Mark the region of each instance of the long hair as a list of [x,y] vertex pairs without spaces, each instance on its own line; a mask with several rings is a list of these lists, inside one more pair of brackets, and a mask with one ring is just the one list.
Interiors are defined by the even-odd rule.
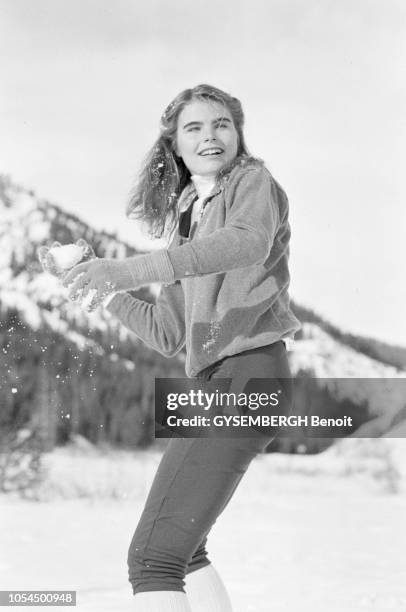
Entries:
[[[214,101],[222,104],[230,111],[238,136],[238,142],[237,157],[244,155],[249,155],[243,135],[244,115],[240,101],[236,98],[217,88],[206,84],[202,84],[195,87],[182,91],[166,108],[161,118],[160,125],[160,135],[145,159],[136,185],[131,194],[126,210],[126,216],[131,219],[140,219],[146,223],[151,237],[162,237],[168,228],[172,230],[178,214],[177,203],[180,195],[190,178],[190,173],[183,161],[175,152],[175,147],[178,117],[186,105],[193,101]],[[216,177],[218,180],[227,168],[222,168]]]

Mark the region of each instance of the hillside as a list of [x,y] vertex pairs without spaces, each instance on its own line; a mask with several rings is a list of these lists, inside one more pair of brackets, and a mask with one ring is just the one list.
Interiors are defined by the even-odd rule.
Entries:
[[[83,238],[91,244],[99,257],[124,257],[136,254],[136,250],[112,234],[96,231],[77,217],[16,184],[6,177],[0,177],[0,308],[1,424],[40,424],[51,447],[68,439],[74,434],[82,434],[95,443],[106,440],[121,446],[148,445],[153,439],[153,382],[155,377],[183,376],[184,351],[172,359],[166,359],[148,347],[101,309],[90,314],[66,299],[66,292],[55,278],[43,272],[36,256],[37,246],[59,240],[63,245]],[[385,418],[385,424],[380,420],[379,429],[388,430],[403,413],[405,392],[401,383],[375,387],[371,380],[400,380],[406,377],[405,359],[406,349],[345,333],[309,310],[294,304],[294,309],[304,325],[289,355],[293,373],[302,379],[317,379],[311,390],[319,398],[312,408],[308,400],[309,391],[301,388],[302,412],[318,411],[314,406],[328,404],[332,414],[341,414],[344,406],[354,414],[357,428],[369,421]],[[296,452],[306,436],[302,431],[292,443],[282,443],[286,452]],[[133,294],[153,303],[154,293],[145,288]],[[320,450],[319,444],[307,440],[305,447],[308,451]]]
[[[75,216],[67,213],[55,205],[41,199],[3,177],[0,181],[0,306],[1,312],[0,335],[0,421],[4,428],[12,420],[15,426],[30,423],[45,428],[49,446],[63,441],[76,433],[83,434],[95,443],[105,440],[124,445],[149,444],[153,438],[153,418],[149,415],[153,392],[153,376],[182,376],[182,359],[166,359],[148,347],[101,309],[89,314],[66,298],[67,292],[54,277],[43,271],[36,257],[37,246],[59,240],[62,244],[74,242],[81,237],[91,243],[98,257],[123,257],[136,254],[134,249],[106,232],[97,232]],[[154,295],[146,288],[133,294],[150,302],[154,302]]]

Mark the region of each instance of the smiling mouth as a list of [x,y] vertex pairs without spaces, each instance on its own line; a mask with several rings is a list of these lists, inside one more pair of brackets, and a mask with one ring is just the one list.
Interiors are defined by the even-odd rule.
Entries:
[[199,153],[200,156],[214,156],[222,154],[224,152],[223,149],[219,148],[215,147],[217,148],[212,148],[206,149]]

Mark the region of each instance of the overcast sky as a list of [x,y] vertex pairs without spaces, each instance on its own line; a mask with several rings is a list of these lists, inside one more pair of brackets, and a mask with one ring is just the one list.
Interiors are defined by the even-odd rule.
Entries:
[[405,161],[405,77],[406,3],[402,0],[185,0],[169,2],[162,0],[0,0],[0,63],[1,75],[0,170],[40,195],[83,217],[95,227],[118,232],[123,239],[144,248],[149,246],[134,221],[127,220],[124,213],[127,197],[143,158],[157,136],[160,113],[179,91],[204,81],[225,89],[242,100],[246,115],[246,140],[252,153],[262,158],[289,195],[292,232],[291,251],[291,296],[346,330],[406,345],[406,197],[406,189],[402,174]]

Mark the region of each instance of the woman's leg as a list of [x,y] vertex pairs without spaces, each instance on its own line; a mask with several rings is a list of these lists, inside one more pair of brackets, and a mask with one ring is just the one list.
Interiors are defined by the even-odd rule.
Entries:
[[194,554],[230,498],[251,461],[259,451],[257,440],[245,439],[194,439],[172,438],[169,442],[157,471],[143,511],[132,540],[128,554],[129,579],[132,584],[134,594],[144,591],[184,591],[185,574]]
[[[129,577],[137,602],[154,605],[154,599],[160,598],[161,612],[172,610],[169,605],[178,605],[182,611],[189,605],[184,594],[185,576],[188,571],[191,576],[195,552],[230,499],[252,459],[268,445],[273,436],[268,438],[255,432],[255,438],[200,438],[194,439],[172,438],[169,442],[161,461],[129,550]],[[253,357],[253,350],[247,355],[241,354],[230,359],[233,378],[244,388],[244,376],[251,371],[251,376],[263,377],[268,374],[261,373],[261,367],[268,370],[273,360],[262,352],[259,359]],[[210,564],[203,556],[194,566],[196,576],[189,581],[193,591],[192,583],[201,585],[201,578],[216,580],[212,569],[197,575],[198,562],[201,570]],[[223,366],[216,373],[219,377],[228,376]],[[166,608],[161,605],[166,596],[168,600]],[[218,593],[222,590],[217,579]],[[269,376],[274,376],[271,366]],[[139,608],[143,612],[151,609]]]
[[[205,537],[193,556],[187,570],[186,581],[186,590],[193,612],[205,612],[209,610],[213,612],[232,612],[232,605],[224,584],[216,569],[208,560],[206,548],[207,537]],[[291,374],[286,353],[286,347],[280,342],[277,346],[268,347],[272,350],[265,349],[269,356],[264,360],[260,360],[258,364],[258,351],[247,352],[243,360],[239,359],[240,364],[244,363],[245,376],[252,377],[271,377],[290,378]],[[230,369],[230,360],[224,360],[212,367],[209,378],[230,376],[233,369],[235,374],[239,374],[235,362]],[[271,354],[271,361],[268,359]]]

